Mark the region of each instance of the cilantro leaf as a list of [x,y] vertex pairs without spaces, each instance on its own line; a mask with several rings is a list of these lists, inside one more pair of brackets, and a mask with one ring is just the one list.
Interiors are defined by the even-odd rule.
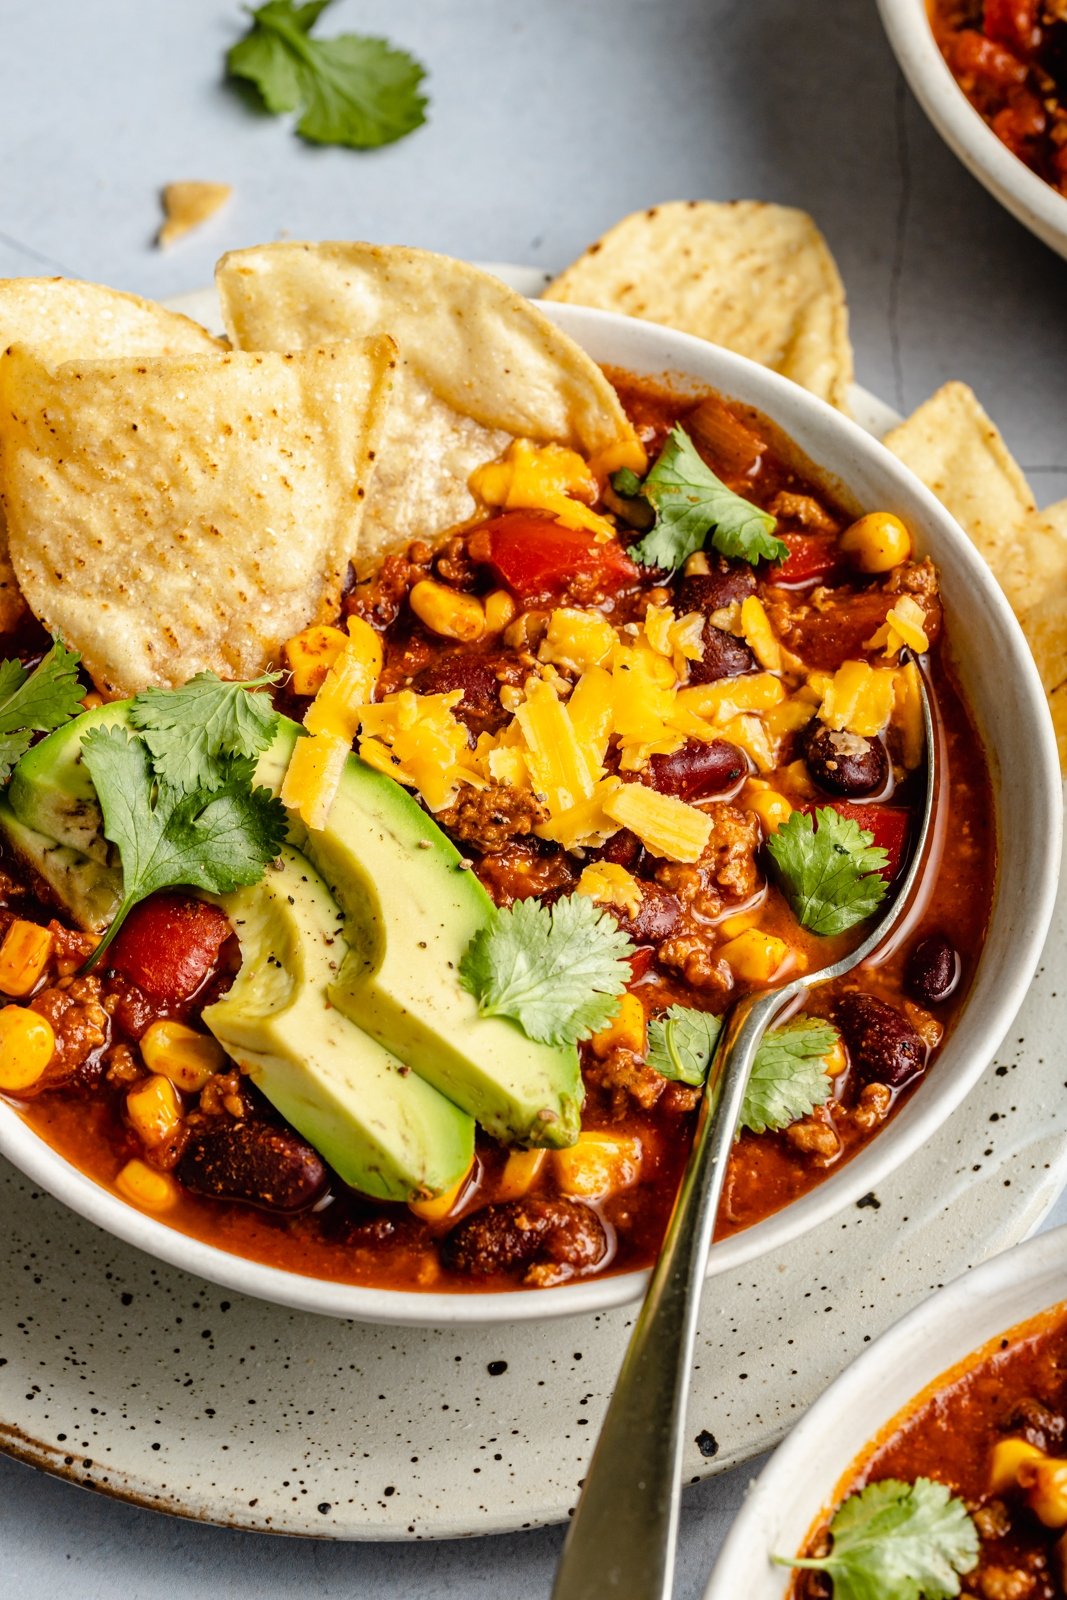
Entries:
[[123,897],[114,921],[86,967],[94,965],[115,935],[131,908],[150,894],[169,887],[182,886],[223,894],[260,880],[268,864],[276,857],[287,832],[283,805],[266,788],[252,789],[252,762],[241,758],[234,759],[223,782],[213,789],[185,793],[154,775],[147,743],[117,727],[91,729],[82,742],[82,756],[96,790],[103,817],[105,837],[118,847],[123,872]]
[[690,555],[703,548],[710,533],[712,547],[725,556],[741,558],[753,564],[760,560],[781,561],[788,555],[788,546],[773,536],[777,519],[730,490],[705,463],[682,427],[677,424],[671,431],[661,453],[642,485],[642,492],[657,512],[654,527],[628,552],[637,562],[671,571],[681,567]]
[[426,98],[418,92],[426,71],[411,55],[380,38],[348,33],[324,40],[310,37],[310,31],[331,0],[315,0],[295,6],[292,0],[271,0],[250,12],[254,22],[248,34],[230,49],[226,62],[231,75],[254,83],[268,111],[275,113],[303,110],[295,130],[308,141],[357,148],[376,148],[402,138],[425,122]]
[[834,1600],[952,1600],[961,1593],[960,1576],[974,1569],[979,1557],[979,1535],[962,1499],[951,1495],[947,1485],[920,1476],[912,1485],[892,1478],[873,1483],[844,1500],[829,1525],[834,1544],[828,1557],[795,1559],[773,1558],[779,1565],[825,1572],[833,1579]]
[[226,758],[256,756],[269,746],[279,720],[269,697],[251,691],[279,680],[279,674],[267,674],[245,683],[224,683],[212,672],[206,670],[175,690],[149,689],[135,696],[130,709],[131,723],[142,732],[157,777],[185,794],[197,789],[213,789],[232,779],[233,772]]
[[0,782],[6,781],[15,763],[30,746],[33,732],[49,733],[81,712],[84,691],[77,678],[80,655],[66,649],[60,640],[56,640],[36,668],[29,674],[17,659],[0,662]]
[[613,919],[586,896],[569,895],[547,908],[534,899],[519,900],[510,908],[496,910],[488,926],[474,936],[459,966],[460,983],[474,996],[483,1015],[508,1017],[517,1022],[531,1039],[559,1046],[572,1044],[605,1026],[618,1009],[617,1001],[631,975],[627,959],[635,948]]
[[[838,1041],[837,1029],[820,1019],[803,1017],[767,1034],[758,1051],[743,1101],[738,1126],[759,1134],[788,1127],[828,1101],[833,1083],[825,1066]],[[676,1004],[650,1024],[647,1063],[667,1078],[697,1087],[703,1083],[721,1031],[722,1017]]]
[[886,850],[873,844],[873,834],[830,807],[822,807],[814,818],[797,810],[767,839],[766,847],[782,890],[800,924],[818,935],[838,934],[873,914],[887,893],[887,882],[881,874],[889,859]]
[[621,468],[610,476],[611,486],[615,493],[621,497],[627,499],[635,498],[642,493],[642,481],[631,468]]

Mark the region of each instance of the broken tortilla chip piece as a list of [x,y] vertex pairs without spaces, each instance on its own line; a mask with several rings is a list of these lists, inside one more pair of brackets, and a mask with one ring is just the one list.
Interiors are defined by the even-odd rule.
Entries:
[[228,253],[218,264],[217,280],[227,330],[237,349],[294,350],[309,344],[388,332],[396,338],[402,356],[381,454],[365,517],[357,568],[364,574],[415,538],[430,538],[471,517],[477,508],[467,485],[474,468],[498,457],[515,436],[568,445],[589,458],[636,439],[612,386],[592,360],[527,300],[490,275],[464,262],[419,250],[356,243],[282,243]]
[[156,243],[164,249],[206,221],[223,207],[232,195],[232,186],[224,183],[200,181],[180,181],[164,185],[161,196],[165,220],[158,230]]
[[966,384],[948,382],[903,423],[886,435],[884,442],[933,491],[964,529],[997,578],[1018,618],[1029,643],[1050,702],[1059,745],[1061,766],[1067,774],[1067,501],[1038,512],[1029,484],[995,425]]
[[[152,302],[99,285],[63,278],[18,278],[0,280],[0,351],[15,343],[31,347],[50,365],[76,359],[99,359],[129,355],[169,355],[218,348],[218,342],[199,324]],[[26,610],[10,561],[3,515],[0,511],[0,632],[11,631]]]
[[175,686],[205,668],[227,678],[248,678],[279,659],[283,642],[307,625],[335,617],[357,537],[396,356],[394,342],[383,337],[286,355],[227,353],[66,364],[54,370],[17,345],[0,358],[0,407],[5,415],[0,483],[15,571],[30,607],[47,628],[79,651],[98,689],[108,697],[131,694],[151,685]]
[[845,293],[833,256],[811,217],[799,210],[759,201],[676,201],[625,216],[547,287],[544,298],[615,311],[684,331],[748,357],[787,376],[840,409],[847,410],[853,367]]

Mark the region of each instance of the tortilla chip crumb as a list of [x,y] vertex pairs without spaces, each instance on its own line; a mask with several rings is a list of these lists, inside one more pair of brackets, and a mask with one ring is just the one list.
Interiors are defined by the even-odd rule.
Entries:
[[157,246],[166,248],[190,231],[203,223],[220,210],[232,195],[232,186],[224,183],[201,181],[180,181],[164,185],[161,196],[165,219],[157,234]]

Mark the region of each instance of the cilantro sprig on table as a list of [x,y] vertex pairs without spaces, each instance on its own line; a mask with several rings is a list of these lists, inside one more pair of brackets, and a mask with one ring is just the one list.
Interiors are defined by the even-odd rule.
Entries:
[[80,713],[85,690],[78,681],[79,654],[66,649],[61,640],[56,640],[36,668],[30,673],[17,659],[4,660],[0,665],[0,783],[7,781],[15,764],[30,746],[35,732],[46,733],[53,731]]
[[631,974],[627,958],[634,953],[634,945],[613,919],[586,896],[570,895],[547,907],[533,899],[519,900],[510,908],[496,909],[488,925],[474,936],[459,966],[460,983],[475,997],[482,1015],[507,1017],[517,1022],[529,1038],[558,1046],[572,1045],[606,1025],[618,1010],[618,1000]]
[[230,75],[254,83],[268,112],[302,112],[295,131],[310,142],[367,149],[379,147],[404,137],[425,122],[426,98],[418,91],[425,76],[424,68],[410,54],[379,38],[349,33],[325,39],[311,37],[309,32],[332,0],[311,0],[299,5],[290,0],[271,0],[250,12],[253,24],[248,34],[231,48],[226,59]]
[[284,842],[287,824],[282,803],[264,787],[254,787],[255,757],[270,741],[278,720],[268,698],[251,691],[271,678],[255,680],[253,685],[223,683],[212,674],[202,674],[177,690],[149,690],[134,699],[130,716],[138,731],[131,736],[122,726],[92,728],[82,741],[82,756],[96,789],[106,838],[118,848],[124,887],[119,911],[87,966],[95,965],[135,904],[161,889],[182,886],[219,894],[258,882]]
[[709,542],[718,553],[754,564],[760,560],[781,561],[788,555],[788,547],[774,535],[777,519],[729,489],[702,459],[685,430],[678,424],[671,431],[659,457],[641,485],[632,473],[623,487],[614,483],[617,492],[631,496],[639,490],[655,510],[656,520],[650,531],[628,551],[632,558],[643,564],[672,572]]
[[[815,1017],[804,1018],[769,1032],[760,1046],[745,1093],[738,1125],[757,1134],[783,1129],[806,1116],[829,1099],[833,1084],[825,1065],[839,1041],[835,1027]],[[649,1025],[648,1063],[664,1077],[697,1087],[703,1084],[724,1022],[721,1017],[677,1004]]]
[[834,1600],[952,1600],[961,1593],[960,1577],[978,1564],[979,1536],[963,1501],[941,1483],[921,1477],[911,1484],[892,1478],[873,1483],[844,1501],[829,1524],[833,1542],[830,1554],[817,1558],[772,1558],[779,1565],[823,1572],[832,1578]]
[[797,810],[767,839],[766,846],[779,884],[801,926],[823,936],[841,933],[874,913],[885,897],[888,886],[882,872],[888,861],[887,850],[873,843],[874,835],[831,807],[822,807],[814,818]]

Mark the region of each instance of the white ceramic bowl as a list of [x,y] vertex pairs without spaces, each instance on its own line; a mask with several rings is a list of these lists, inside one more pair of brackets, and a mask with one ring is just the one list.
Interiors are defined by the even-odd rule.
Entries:
[[921,1304],[873,1343],[827,1390],[771,1458],[750,1491],[722,1549],[705,1594],[705,1600],[781,1600],[788,1588],[789,1573],[769,1561],[770,1553],[795,1557],[820,1516],[831,1509],[836,1486],[875,1435],[925,1388],[992,1339],[1067,1298],[1067,1227],[1061,1227],[1004,1253],[957,1280]]
[[[817,1188],[779,1213],[712,1247],[708,1273],[734,1271],[747,1261],[783,1248],[872,1189],[925,1142],[961,1101],[993,1056],[1027,991],[1039,958],[1055,897],[1062,821],[1060,777],[1050,716],[1028,648],[1001,591],[969,541],[935,498],[886,450],[855,424],[792,383],[736,354],[654,325],[584,308],[549,304],[545,312],[600,361],[639,373],[682,375],[752,406],[776,423],[826,476],[841,482],[859,505],[896,511],[912,528],[919,551],[930,554],[941,569],[950,633],[959,674],[989,753],[998,819],[999,874],[989,935],[965,1010],[931,1074],[877,1138]],[[54,1195],[99,1225],[161,1259],[233,1289],[302,1309],[363,1320],[424,1325],[511,1322],[599,1311],[636,1299],[646,1275],[633,1272],[537,1292],[402,1293],[342,1285],[261,1265],[194,1240],[128,1205],[81,1174],[37,1137],[11,1106],[0,1102],[0,1152]]]
[[955,80],[936,43],[928,17],[926,0],[877,0],[887,37],[912,91],[941,137],[968,169],[1013,216],[1060,255],[1067,257],[1067,200],[1029,168],[1006,147],[969,102]]

